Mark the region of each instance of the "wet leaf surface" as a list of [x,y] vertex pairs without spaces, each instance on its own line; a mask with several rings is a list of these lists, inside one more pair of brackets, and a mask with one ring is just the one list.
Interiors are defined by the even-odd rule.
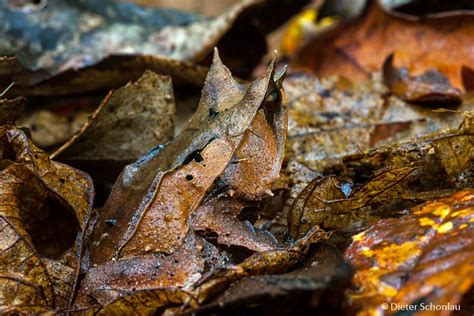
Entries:
[[426,315],[452,315],[454,311],[441,309],[455,306],[461,314],[473,314],[472,213],[474,178],[473,104],[472,5],[467,2],[418,1],[370,0],[363,11],[364,1],[252,0],[197,0],[57,1],[6,0],[0,3],[0,284],[0,314],[131,315],[399,315],[403,305],[436,307]]
[[133,294],[124,296],[102,308],[95,308],[83,311],[82,314],[88,315],[89,314],[105,315],[112,312],[124,315],[131,313],[136,313],[148,315],[159,310],[170,309],[171,314],[184,312],[188,308],[194,309],[210,298],[229,287],[234,282],[245,277],[259,275],[285,272],[303,259],[308,250],[310,245],[319,241],[327,238],[326,234],[320,230],[314,229],[292,245],[287,246],[283,248],[257,253],[249,257],[237,265],[229,265],[205,276],[188,289],[183,290],[172,288],[164,288],[136,291]]
[[396,210],[402,210],[407,204],[449,194],[449,189],[473,186],[473,179],[471,171],[473,160],[472,116],[468,115],[458,130],[436,134],[410,143],[378,148],[361,155],[346,156],[339,167],[340,177],[331,176],[317,178],[304,188],[291,207],[288,216],[289,233],[292,238],[296,238],[315,225],[319,225],[327,229],[351,232],[357,231],[379,216],[388,216]]
[[[423,204],[412,209],[410,214],[400,218],[382,220],[367,230],[353,237],[353,242],[345,253],[346,258],[354,265],[357,271],[353,279],[354,287],[351,296],[355,305],[363,302],[363,310],[368,313],[384,313],[381,304],[385,302],[393,302],[417,305],[421,310],[421,304],[458,304],[463,295],[474,282],[472,240],[473,190],[459,192],[447,198]],[[403,224],[403,230],[399,229]]]

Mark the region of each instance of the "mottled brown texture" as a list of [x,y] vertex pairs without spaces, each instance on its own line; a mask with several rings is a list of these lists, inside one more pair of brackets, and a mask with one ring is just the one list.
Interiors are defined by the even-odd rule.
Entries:
[[113,182],[124,166],[132,161],[145,154],[157,144],[163,144],[171,140],[174,134],[174,127],[173,120],[175,112],[174,94],[170,78],[147,71],[140,79],[112,92],[104,99],[100,105],[89,117],[87,122],[64,144],[52,154],[53,158],[77,167],[90,173],[95,178],[99,175],[109,176]]
[[192,226],[195,231],[206,233],[213,232],[217,234],[217,243],[229,246],[240,246],[255,251],[265,251],[275,248],[277,243],[274,237],[268,232],[257,229],[248,221],[241,221],[237,217],[246,204],[245,202],[230,198],[215,198],[208,201],[197,209],[193,217]]
[[180,313],[187,310],[191,310],[206,302],[206,301],[227,288],[234,282],[245,277],[267,274],[281,273],[286,271],[304,259],[310,245],[328,237],[325,233],[317,229],[313,229],[303,238],[293,244],[282,248],[256,253],[238,264],[225,267],[203,278],[187,289],[166,288],[145,290],[135,292],[120,298],[108,305],[101,308],[94,308],[76,313],[86,315],[105,315],[112,313],[119,315],[125,315],[132,313],[147,315],[153,314],[157,309],[170,308],[170,313]]
[[153,254],[138,256],[116,261],[111,261],[105,264],[90,268],[81,284],[81,289],[75,302],[75,307],[87,307],[97,304],[105,305],[130,292],[151,289],[188,287],[199,279],[203,274],[208,273],[214,269],[223,265],[228,259],[224,255],[220,254],[216,248],[201,238],[189,233],[180,248],[172,254],[168,256]]
[[224,292],[218,295],[214,300],[198,309],[185,314],[204,315],[214,314],[237,315],[248,314],[257,315],[278,315],[318,313],[317,306],[333,315],[342,314],[342,306],[333,306],[327,302],[340,300],[345,287],[349,285],[352,276],[351,269],[337,249],[329,244],[325,243],[317,243],[310,250],[303,264],[298,266],[293,271],[278,275],[266,275],[246,277],[234,283]]
[[[295,239],[305,234],[313,227],[318,225],[330,230],[349,231],[354,231],[367,224],[371,217],[376,215],[377,207],[394,200],[404,193],[401,185],[416,169],[412,167],[395,167],[381,170],[377,175],[370,179],[360,187],[352,191],[351,184],[339,180],[335,177],[317,178],[306,187],[295,200],[288,214],[289,237]],[[343,189],[344,184],[349,189]]]
[[[34,313],[68,307],[72,298],[82,253],[82,240],[92,207],[93,191],[92,181],[86,174],[65,165],[51,161],[48,155],[34,146],[23,131],[10,126],[2,126],[0,130],[2,146],[2,169],[0,173],[0,226],[0,246],[1,250],[0,263],[1,274],[0,309],[2,313]],[[15,154],[10,158],[9,153]]]
[[[188,217],[198,206],[204,194],[227,165],[263,101],[270,81],[273,75],[273,64],[263,77],[249,85],[238,84],[231,76],[230,72],[221,63],[217,54],[202,93],[202,97],[198,108],[186,127],[172,142],[159,152],[153,151],[134,163],[126,167],[117,181],[109,198],[101,212],[92,236],[91,263],[104,263],[113,258],[120,258],[122,250],[138,249],[142,254],[147,249],[164,251],[171,254],[186,234]],[[168,228],[180,228],[175,232],[179,238],[170,238]],[[206,153],[205,159],[193,159],[196,152]],[[156,217],[162,225],[142,220]],[[110,228],[105,221],[115,219],[118,223]],[[219,112],[219,115],[210,115],[210,110]],[[174,209],[168,207],[172,204],[180,207]],[[163,238],[169,241],[156,244]],[[180,188],[177,184],[185,185],[186,189]],[[167,194],[168,190],[177,194]],[[160,196],[166,199],[156,199]]]
[[0,97],[0,125],[3,125],[7,123],[14,123],[23,113],[24,108],[26,103],[27,103],[25,98],[19,97],[12,99],[4,99]]

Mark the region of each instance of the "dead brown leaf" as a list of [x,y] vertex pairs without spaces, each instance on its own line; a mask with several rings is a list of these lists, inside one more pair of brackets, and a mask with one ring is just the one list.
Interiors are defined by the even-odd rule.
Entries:
[[1,227],[0,245],[1,249],[0,264],[2,282],[0,300],[3,304],[0,308],[2,313],[36,313],[68,307],[73,296],[82,253],[82,240],[92,207],[93,188],[91,179],[84,173],[62,164],[51,161],[48,155],[34,146],[23,131],[10,126],[5,126],[0,129],[2,145],[2,169],[0,173],[0,183],[2,211],[0,215]]
[[412,167],[393,167],[382,171],[354,191],[350,182],[342,182],[335,177],[319,178],[312,181],[300,194],[295,200],[288,214],[289,236],[294,239],[303,235],[313,227],[317,225],[329,230],[352,231],[359,229],[365,225],[377,215],[377,209],[398,199],[404,194],[403,184],[416,169]]
[[130,163],[146,153],[149,149],[158,144],[164,144],[173,138],[174,131],[173,118],[175,110],[173,90],[170,78],[157,75],[151,72],[146,72],[137,82],[130,83],[107,96],[95,112],[91,114],[88,121],[62,146],[51,155],[54,158],[87,171],[94,176],[98,174],[111,174],[112,182],[126,163]]
[[304,263],[292,271],[279,275],[266,275],[247,277],[234,283],[229,288],[210,303],[190,312],[196,315],[222,314],[229,315],[249,314],[270,315],[284,315],[292,313],[305,314],[312,312],[316,314],[323,311],[334,315],[343,313],[342,306],[331,305],[327,302],[340,300],[345,287],[350,283],[352,271],[335,247],[325,243],[317,243],[309,252]]
[[14,123],[22,115],[24,107],[26,103],[26,98],[19,97],[12,99],[2,99],[0,96],[0,125],[4,125],[9,122],[10,123]]
[[431,69],[435,69],[443,74],[449,81],[453,87],[464,91],[461,76],[462,65],[469,66],[474,64],[474,54],[471,48],[471,35],[474,31],[474,16],[470,13],[459,12],[436,14],[420,17],[386,11],[378,0],[371,0],[363,14],[353,21],[343,23],[310,41],[294,56],[293,67],[313,70],[318,76],[325,76],[337,74],[345,76],[354,80],[367,80],[371,71],[380,70],[385,59],[394,52],[400,57],[393,62],[397,68],[406,67],[409,73],[416,76]]
[[327,238],[326,234],[320,230],[314,229],[303,238],[291,245],[284,248],[266,251],[254,254],[239,264],[234,266],[227,266],[204,277],[188,289],[165,288],[137,291],[129,295],[123,296],[110,304],[101,308],[94,308],[81,312],[85,315],[106,315],[112,312],[119,315],[126,315],[133,312],[144,315],[151,315],[159,309],[169,308],[171,314],[176,313],[180,313],[188,309],[194,309],[223,290],[227,288],[234,282],[245,277],[266,274],[281,273],[286,271],[304,258],[311,244]]

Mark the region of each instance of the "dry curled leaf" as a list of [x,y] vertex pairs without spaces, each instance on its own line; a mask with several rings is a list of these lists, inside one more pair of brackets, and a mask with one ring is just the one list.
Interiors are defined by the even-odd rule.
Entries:
[[402,217],[382,220],[367,230],[353,237],[353,242],[345,253],[346,258],[355,266],[356,272],[353,280],[354,286],[351,296],[353,303],[360,306],[364,314],[382,315],[387,312],[382,308],[382,303],[396,303],[415,306],[419,311],[431,304],[437,306],[450,304],[455,305],[459,303],[464,295],[474,283],[474,250],[472,241],[474,212],[474,191],[467,190],[456,193],[448,198],[432,201],[413,208],[408,215]]
[[305,234],[313,227],[318,225],[326,229],[337,229],[341,231],[354,231],[367,224],[367,221],[377,216],[378,209],[400,198],[404,191],[402,185],[416,169],[412,167],[393,167],[382,171],[355,190],[350,182],[343,182],[334,177],[329,177],[321,179],[317,178],[306,187],[295,200],[288,214],[289,236],[294,239]]
[[82,240],[91,211],[93,195],[92,181],[86,174],[65,165],[51,161],[48,155],[34,146],[23,131],[9,126],[5,126],[0,129],[2,146],[2,170],[0,171],[1,209],[0,219],[2,228],[0,241],[1,253],[0,259],[1,281],[0,309],[2,313],[36,313],[68,307],[72,299],[82,253]]
[[371,0],[362,15],[352,21],[343,23],[308,42],[295,56],[293,62],[294,67],[310,69],[320,76],[339,74],[355,80],[367,80],[371,71],[380,70],[385,59],[394,52],[399,53],[403,57],[394,61],[397,68],[406,67],[412,75],[418,75],[431,69],[435,69],[443,74],[449,81],[453,87],[464,91],[461,75],[462,65],[469,66],[474,64],[474,56],[471,35],[474,31],[474,15],[470,12],[457,12],[429,15],[422,17],[411,16],[406,14],[389,12],[385,10],[378,0]]
[[155,145],[168,142],[173,136],[174,132],[173,118],[175,110],[173,90],[170,78],[150,72],[146,72],[137,82],[130,83],[107,96],[85,124],[81,127],[79,131],[62,146],[51,155],[54,158],[87,171],[94,176],[98,173],[105,173],[110,174],[113,181],[125,164],[132,162],[144,154]]
[[431,69],[418,76],[411,76],[406,68],[398,69],[394,67],[393,62],[394,55],[392,53],[384,63],[383,68],[384,80],[391,92],[400,97],[405,101],[426,104],[456,105],[462,103],[462,95],[461,90],[452,87],[448,79],[443,74],[436,70]]

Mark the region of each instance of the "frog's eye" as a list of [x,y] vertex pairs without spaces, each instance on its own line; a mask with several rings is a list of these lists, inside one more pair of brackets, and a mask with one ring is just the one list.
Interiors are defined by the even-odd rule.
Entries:
[[281,97],[279,89],[274,89],[266,95],[264,104],[264,108],[273,113],[279,112],[280,108],[280,101]]
[[267,95],[265,99],[266,102],[274,102],[278,101],[279,97],[279,93],[276,89],[272,91],[268,94]]

